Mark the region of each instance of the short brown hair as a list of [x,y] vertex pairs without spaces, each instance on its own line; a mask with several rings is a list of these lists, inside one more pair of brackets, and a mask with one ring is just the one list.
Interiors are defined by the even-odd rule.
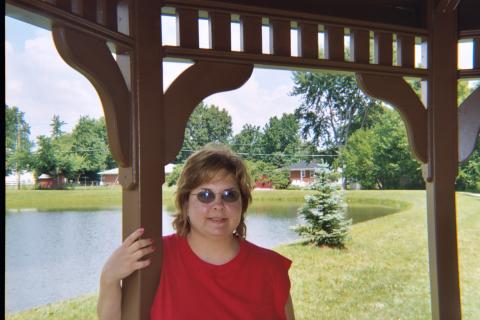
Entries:
[[223,144],[214,143],[210,143],[194,153],[186,160],[177,184],[177,188],[175,200],[177,211],[174,217],[172,224],[178,235],[182,236],[186,236],[190,231],[191,226],[186,213],[185,206],[189,198],[190,192],[202,184],[212,180],[219,171],[224,170],[235,178],[241,195],[242,205],[241,219],[239,224],[234,233],[238,237],[245,239],[246,235],[245,213],[252,200],[251,193],[251,181],[245,165],[240,157]]

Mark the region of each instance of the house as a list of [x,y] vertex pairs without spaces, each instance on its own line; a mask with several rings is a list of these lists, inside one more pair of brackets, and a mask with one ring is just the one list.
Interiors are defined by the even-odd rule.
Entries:
[[39,189],[46,189],[61,188],[67,183],[67,179],[66,178],[63,174],[59,174],[58,176],[54,177],[44,173],[45,174],[41,174],[37,179]]
[[257,189],[272,189],[273,185],[273,183],[271,179],[265,174],[263,174],[259,179],[255,180],[254,184],[254,188]]
[[[119,184],[118,175],[119,175],[119,171],[118,167],[116,168],[115,168],[99,172],[98,175],[100,175],[100,186],[104,186],[117,185]],[[171,173],[172,172],[175,165],[173,164],[169,164],[164,167],[165,169],[165,174]]]
[[41,189],[52,189],[55,183],[55,179],[49,175],[47,174],[41,174],[38,178],[38,187]]
[[100,177],[100,186],[108,185],[115,185],[119,184],[118,176],[119,174],[119,170],[118,168],[114,168],[112,169],[111,169],[99,172],[98,174]]
[[305,162],[306,161],[302,161],[297,163],[292,164],[289,169],[290,171],[290,176],[291,184],[295,186],[307,186],[313,183],[315,179],[315,170],[321,166],[319,164],[313,161],[309,163]]

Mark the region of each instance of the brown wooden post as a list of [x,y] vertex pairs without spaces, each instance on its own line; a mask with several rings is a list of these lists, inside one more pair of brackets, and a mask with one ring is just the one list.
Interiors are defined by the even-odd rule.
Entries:
[[429,161],[429,177],[427,177],[427,201],[429,253],[432,319],[450,320],[461,319],[461,311],[458,266],[455,190],[455,182],[458,166],[457,95],[457,35],[456,12],[453,8],[444,10],[440,5],[435,6],[435,1],[429,1],[430,7],[430,28],[429,67],[430,72],[429,81],[428,109]]
[[122,319],[127,320],[149,319],[150,308],[155,294],[159,279],[161,262],[162,211],[162,185],[164,181],[163,156],[163,94],[161,52],[161,30],[160,15],[162,2],[154,0],[130,1],[130,33],[135,40],[135,49],[133,53],[131,62],[133,70],[132,75],[133,114],[132,121],[133,143],[135,147],[133,154],[133,169],[121,168],[120,174],[128,175],[133,173],[135,182],[131,188],[123,190],[123,238],[139,227],[145,227],[145,237],[154,239],[157,249],[156,253],[151,257],[152,264],[147,268],[135,273],[123,281],[122,292]]

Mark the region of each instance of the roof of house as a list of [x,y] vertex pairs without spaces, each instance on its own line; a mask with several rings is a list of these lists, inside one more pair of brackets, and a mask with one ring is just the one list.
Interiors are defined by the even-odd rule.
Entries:
[[[101,175],[117,175],[119,174],[119,170],[118,168],[114,168],[112,169],[111,169],[99,172],[98,174]],[[165,173],[169,173],[172,172],[172,171],[175,166],[175,164],[169,164],[165,166]]]
[[112,169],[111,169],[99,172],[98,174],[101,175],[117,175],[119,174],[119,170],[118,168],[114,168]]
[[302,162],[295,163],[293,164],[289,167],[290,171],[299,170],[314,170],[320,167],[320,164],[316,162],[312,161],[313,162],[308,163],[305,161],[300,161]]

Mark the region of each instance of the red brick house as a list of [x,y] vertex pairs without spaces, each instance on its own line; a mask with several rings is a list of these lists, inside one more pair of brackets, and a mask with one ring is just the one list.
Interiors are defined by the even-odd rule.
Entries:
[[319,168],[319,164],[315,162],[308,163],[304,161],[295,163],[290,166],[290,176],[291,184],[295,186],[307,186],[313,183],[315,179],[315,169]]

